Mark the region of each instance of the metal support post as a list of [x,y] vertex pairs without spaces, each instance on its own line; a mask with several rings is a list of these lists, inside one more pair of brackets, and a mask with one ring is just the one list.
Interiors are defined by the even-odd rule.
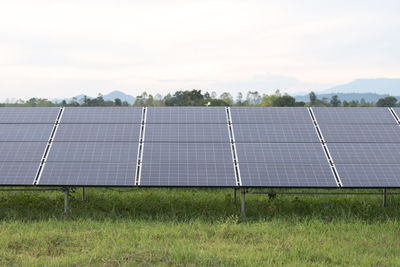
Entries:
[[246,217],[245,201],[245,195],[246,193],[245,188],[241,188],[241,217],[244,217],[242,218]]
[[235,187],[233,190],[233,203],[236,203],[237,201],[237,190]]
[[382,205],[384,209],[387,205],[387,199],[386,188],[384,188],[383,191],[383,202]]
[[63,189],[64,195],[64,214],[67,215],[69,214],[69,188],[65,188]]
[[86,192],[84,191],[86,191],[84,186],[83,188],[82,186],[82,201],[86,201]]

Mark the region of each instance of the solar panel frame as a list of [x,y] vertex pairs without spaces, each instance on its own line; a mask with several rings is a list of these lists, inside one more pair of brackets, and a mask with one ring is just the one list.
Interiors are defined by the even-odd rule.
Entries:
[[59,107],[0,107],[0,124],[25,124],[23,123],[32,124],[54,124],[58,116],[60,109]]
[[40,163],[38,162],[0,162],[0,186],[26,186],[33,185]]
[[271,163],[276,164],[280,163],[285,164],[299,163],[310,164],[327,164],[328,162],[321,144],[317,143],[262,143],[258,144],[250,143],[236,143],[236,149],[239,163]]
[[342,183],[342,187],[347,188],[400,188],[400,164],[336,164],[336,167],[341,176]]
[[255,163],[240,163],[242,187],[248,187],[291,188],[338,188],[336,181],[329,164],[277,164]]
[[81,123],[90,124],[140,124],[142,121],[142,116],[143,108],[139,107],[65,107],[62,118],[60,122],[62,124],[77,124]]
[[232,126],[236,144],[237,143],[320,143],[319,138],[315,130],[314,125],[310,124],[233,124]]
[[38,182],[37,186],[81,186],[104,187],[104,186],[111,187],[130,187],[135,186],[136,176],[136,164],[126,163],[96,163],[74,162],[46,162],[43,169],[40,179]]
[[140,126],[139,124],[59,124],[56,135],[55,134],[54,142],[139,142]]
[[53,130],[54,124],[0,124],[0,142],[32,142],[39,141],[48,142],[48,141]]
[[323,124],[397,124],[393,116],[388,108],[380,107],[371,107],[367,108],[363,107],[354,107],[350,108],[346,107],[342,108],[338,107],[312,107],[316,119],[320,125]]
[[352,125],[348,124],[338,124],[334,125],[330,124],[321,124],[319,126],[322,133],[324,137],[326,143],[339,143],[337,142],[346,143],[400,143],[400,132],[399,125],[394,124],[390,125],[367,124],[363,125],[356,124]]
[[304,107],[230,107],[230,111],[233,124],[295,124],[312,124],[312,122],[308,109]]
[[192,163],[233,163],[232,156],[231,145],[228,143],[146,143],[143,149],[142,163],[146,164],[165,163],[185,163],[183,164]]
[[146,122],[148,124],[227,124],[227,116],[225,107],[147,107]]
[[193,164],[172,163],[150,164],[142,164],[140,182],[140,187],[237,187],[234,168],[232,163],[215,163]]
[[161,142],[165,143],[170,142],[193,143],[230,143],[229,133],[227,124],[146,124],[145,129],[145,143],[154,142]]

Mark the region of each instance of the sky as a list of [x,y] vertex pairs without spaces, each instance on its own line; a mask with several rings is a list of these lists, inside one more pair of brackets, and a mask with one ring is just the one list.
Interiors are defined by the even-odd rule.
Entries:
[[292,94],[322,90],[360,78],[400,78],[400,1],[343,1],[339,0],[255,1],[206,1],[162,1],[102,0],[36,1],[0,0],[0,100],[36,97],[53,98],[66,98],[81,94],[93,96],[119,90],[135,96],[144,92],[166,94],[177,90],[200,89],[204,91],[229,92],[233,95],[240,91],[257,90],[262,93],[273,93],[276,89]]

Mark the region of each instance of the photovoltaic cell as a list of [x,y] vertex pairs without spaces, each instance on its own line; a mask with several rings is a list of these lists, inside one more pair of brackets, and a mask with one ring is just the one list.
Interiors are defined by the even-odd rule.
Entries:
[[70,142],[76,142],[80,141],[85,142],[139,142],[140,124],[59,124],[54,140],[57,142],[61,141]]
[[8,162],[12,161],[17,162],[15,161],[22,162],[40,162],[44,153],[45,149],[47,145],[47,142],[0,142],[0,162]]
[[51,162],[46,162],[43,172],[39,181],[39,185],[47,185],[60,186],[64,185],[73,186],[132,186],[135,184],[136,164],[96,163],[89,163],[65,162],[61,163]]
[[0,184],[4,186],[7,185],[32,185],[36,176],[37,171],[39,167],[39,163],[27,162],[0,162]]
[[398,125],[379,125],[375,124],[357,125],[342,125],[321,124],[319,126],[326,142],[328,143],[333,142],[361,143],[374,143],[378,142],[383,143],[396,143],[400,142],[400,129]]
[[152,163],[150,164],[159,163],[229,163],[233,164],[231,148],[229,143],[213,143],[209,144],[205,143],[146,143],[143,147],[143,156],[142,160],[143,164]]
[[239,163],[279,163],[290,164],[294,163],[317,164],[327,164],[328,162],[324,152],[320,144],[316,143],[280,143],[258,144],[252,144],[240,143],[236,145],[237,154]]
[[315,129],[312,124],[233,124],[233,130],[234,134],[236,143],[313,143],[319,143],[319,139]]
[[336,168],[340,174],[341,182],[342,180],[343,187],[400,187],[400,165],[384,164],[336,164]]
[[99,143],[95,142],[53,142],[49,154],[47,158],[47,162],[88,162],[121,163],[131,163],[136,164],[138,151],[138,143],[108,142],[103,142]]
[[226,142],[230,142],[228,128],[227,124],[147,124],[145,131],[145,142],[179,142],[190,143],[203,142],[207,143]]
[[142,108],[136,107],[65,107],[60,123],[86,123],[90,124],[101,123],[105,124],[108,123],[123,123],[140,124],[142,116]]
[[329,146],[330,153],[335,163],[340,164],[345,164],[349,163],[358,164],[400,164],[400,144],[396,143],[331,143]]
[[227,115],[225,107],[148,107],[147,110],[146,119],[146,123],[153,123],[166,124],[170,123],[191,124],[203,124],[214,123],[227,124]]
[[232,122],[234,124],[288,124],[312,124],[312,122],[308,109],[303,107],[231,107],[230,110]]
[[252,187],[337,187],[336,181],[328,164],[300,164],[296,165],[276,164],[244,163],[240,165],[242,185]]
[[396,124],[395,120],[388,108],[376,108],[374,107],[370,108],[360,107],[344,108],[318,107],[314,107],[313,111],[318,124]]
[[231,187],[236,185],[235,175],[233,165],[232,163],[228,164],[220,163],[192,164],[182,164],[168,163],[166,164],[142,164],[141,178],[140,183],[141,186],[192,186],[223,187],[227,186]]
[[47,142],[50,136],[53,129],[53,124],[0,124],[0,142],[12,142],[17,141],[24,142],[39,141],[43,141]]
[[0,123],[26,123],[33,124],[37,123],[54,124],[56,121],[60,108],[58,107],[0,107]]

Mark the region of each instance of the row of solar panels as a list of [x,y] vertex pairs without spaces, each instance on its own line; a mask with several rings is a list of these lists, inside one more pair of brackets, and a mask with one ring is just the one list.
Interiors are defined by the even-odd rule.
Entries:
[[400,187],[400,130],[397,114],[400,110],[383,108],[227,108],[220,107],[122,108],[0,108],[0,185],[100,186],[199,186],[230,187],[235,186],[256,187]]

